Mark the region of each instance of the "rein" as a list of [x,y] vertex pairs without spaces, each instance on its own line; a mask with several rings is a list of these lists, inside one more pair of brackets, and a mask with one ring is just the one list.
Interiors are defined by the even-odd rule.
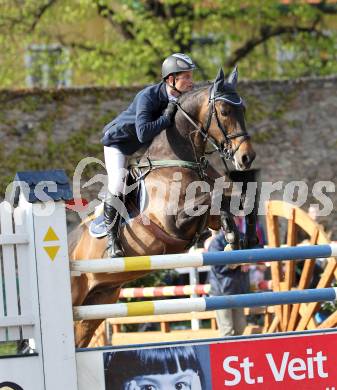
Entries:
[[[220,120],[214,103],[219,100],[225,100],[222,96],[215,97],[214,92],[214,86],[211,86],[210,90],[208,103],[209,107],[207,120],[205,125],[198,123],[191,117],[189,113],[184,110],[179,102],[174,102],[180,111],[196,130],[190,133],[189,136],[192,146],[195,158],[195,162],[180,160],[151,160],[148,156],[146,161],[134,163],[130,164],[130,167],[139,168],[149,168],[137,178],[138,180],[144,177],[154,169],[169,167],[179,167],[191,169],[197,171],[202,179],[206,176],[205,171],[208,165],[208,162],[205,156],[198,157],[195,148],[192,138],[192,134],[196,132],[200,133],[202,135],[204,142],[210,143],[216,152],[218,152],[223,162],[227,172],[229,175],[229,169],[226,162],[228,160],[233,160],[236,152],[237,152],[243,142],[244,142],[251,137],[244,131],[239,133],[229,134],[226,128],[222,124]],[[221,147],[219,147],[214,139],[209,136],[209,130],[214,116],[218,127],[221,131],[227,143]],[[237,146],[233,149],[232,144],[232,140],[240,137],[242,138]],[[240,99],[240,104],[242,104]]]

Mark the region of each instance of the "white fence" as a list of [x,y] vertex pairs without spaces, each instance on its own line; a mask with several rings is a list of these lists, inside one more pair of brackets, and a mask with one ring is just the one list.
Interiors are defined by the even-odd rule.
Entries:
[[64,202],[28,203],[22,194],[18,206],[13,210],[7,201],[0,204],[0,221],[1,225],[0,248],[0,343],[25,339],[35,340],[35,354],[14,357],[0,356],[0,382],[13,382],[25,390],[77,389],[77,379],[71,301],[65,210]]

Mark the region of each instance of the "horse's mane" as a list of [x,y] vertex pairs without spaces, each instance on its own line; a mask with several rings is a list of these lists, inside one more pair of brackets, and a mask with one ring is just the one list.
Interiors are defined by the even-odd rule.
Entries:
[[[158,156],[162,156],[166,152],[165,156],[170,156],[175,155],[174,159],[193,161],[195,160],[194,150],[191,142],[190,135],[195,129],[182,113],[181,109],[177,109],[173,124],[168,131],[161,132],[150,145],[149,154],[153,157],[160,159]],[[207,85],[201,85],[179,96],[177,102],[183,109],[195,122],[199,122],[199,111],[208,99]]]
[[181,104],[185,103],[188,100],[193,101],[193,99],[198,98],[202,95],[205,90],[206,89],[210,86],[208,85],[203,85],[201,86],[200,86],[191,90],[191,91],[184,93],[183,94],[179,96],[178,101]]
[[204,85],[200,87],[199,87],[188,92],[182,94],[178,99],[178,103],[188,112],[193,116],[196,116],[197,112],[197,109],[202,105],[202,101],[205,97],[205,92],[209,87],[209,85]]

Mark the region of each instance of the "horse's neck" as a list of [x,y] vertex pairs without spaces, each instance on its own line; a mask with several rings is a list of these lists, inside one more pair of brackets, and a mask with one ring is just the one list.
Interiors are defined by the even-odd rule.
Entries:
[[[195,161],[201,157],[204,153],[204,143],[200,141],[196,143],[193,135],[191,139],[187,132],[179,131],[175,126],[173,127],[161,132],[153,141],[149,148],[149,155],[151,159],[161,159],[174,160]],[[194,143],[194,149],[192,143]]]

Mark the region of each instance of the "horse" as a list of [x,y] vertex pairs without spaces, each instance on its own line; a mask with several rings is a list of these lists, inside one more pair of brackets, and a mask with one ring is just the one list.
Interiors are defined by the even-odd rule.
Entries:
[[[238,233],[229,212],[221,207],[221,214],[211,216],[212,192],[214,182],[207,174],[208,170],[205,155],[206,147],[209,143],[222,157],[231,158],[238,170],[249,169],[255,157],[255,153],[245,126],[244,112],[245,108],[241,98],[236,91],[238,75],[236,67],[227,80],[221,68],[215,80],[211,85],[203,86],[184,94],[178,100],[174,125],[163,131],[154,139],[141,160],[132,165],[138,173],[138,181],[143,181],[146,194],[145,206],[136,216],[120,227],[119,237],[125,256],[153,255],[186,252],[194,243],[197,236],[207,228],[216,229],[224,228],[227,240],[237,249]],[[71,278],[73,305],[86,305],[116,303],[122,285],[145,275],[149,271],[135,271],[111,274],[85,274]],[[85,220],[69,236],[69,251],[70,259],[78,261],[86,259],[99,259],[104,257],[107,243],[105,238],[98,239],[91,236]],[[75,342],[78,347],[84,347],[88,345],[95,331],[103,320],[77,321],[75,327]]]

